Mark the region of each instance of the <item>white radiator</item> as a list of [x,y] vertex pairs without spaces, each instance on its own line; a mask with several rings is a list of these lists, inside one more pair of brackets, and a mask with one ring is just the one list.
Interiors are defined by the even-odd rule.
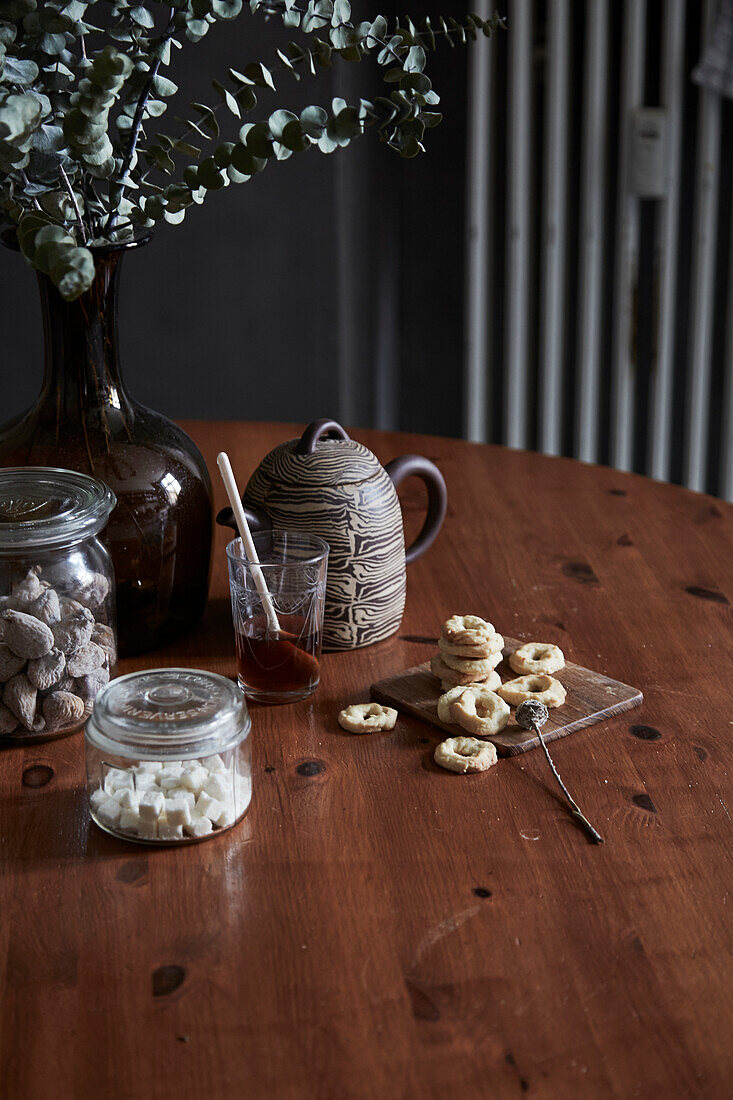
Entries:
[[[536,449],[644,473],[733,499],[733,219],[730,212],[733,177],[733,105],[690,81],[715,9],[715,0],[624,0],[505,0],[508,31],[473,49],[470,60],[467,196],[466,342],[464,431],[468,438]],[[664,165],[650,191],[639,181],[649,143],[640,150],[632,129],[646,141],[650,116],[663,131]],[[481,1],[478,11],[487,15],[497,4]],[[640,108],[663,109],[652,116],[638,114]]]

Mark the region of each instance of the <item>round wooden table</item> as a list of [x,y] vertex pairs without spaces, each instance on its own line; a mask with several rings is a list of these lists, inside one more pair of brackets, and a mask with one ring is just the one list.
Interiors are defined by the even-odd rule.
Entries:
[[[409,570],[407,606],[400,633],[380,646],[324,658],[321,687],[312,699],[289,707],[253,708],[254,800],[245,822],[219,839],[196,846],[155,850],[115,840],[92,825],[85,804],[82,737],[1,753],[2,808],[0,897],[2,1094],[9,1099],[48,1097],[360,1098],[495,1097],[728,1097],[733,1083],[731,1047],[730,862],[733,804],[730,761],[733,509],[720,501],[643,478],[560,459],[436,438],[356,431],[384,462],[405,451],[425,454],[442,468],[450,491],[447,523],[432,550]],[[572,823],[540,751],[505,759],[483,776],[458,777],[431,763],[439,731],[403,716],[392,734],[357,737],[340,731],[335,716],[345,703],[367,698],[371,682],[427,659],[446,616],[468,610],[487,616],[507,635],[558,642],[570,660],[643,689],[644,706],[552,744],[561,776],[607,842],[597,847]],[[235,674],[224,552],[226,532],[218,529],[210,605],[199,629],[169,649],[124,663],[121,669],[184,664]],[[265,452],[303,426],[187,423],[214,472],[217,450],[227,447],[242,483]],[[424,489],[415,481],[401,490],[408,534],[421,524]],[[216,477],[217,506],[225,501]]]

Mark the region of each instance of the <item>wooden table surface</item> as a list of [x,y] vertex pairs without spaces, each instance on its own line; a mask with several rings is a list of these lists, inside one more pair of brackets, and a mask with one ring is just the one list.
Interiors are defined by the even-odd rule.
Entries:
[[[324,658],[322,684],[313,699],[289,707],[253,708],[254,800],[247,819],[223,837],[197,846],[154,850],[115,840],[92,825],[86,808],[82,736],[1,753],[0,917],[1,1097],[267,1098],[588,1097],[729,1097],[732,1093],[730,844],[733,808],[729,744],[733,730],[731,636],[733,509],[720,501],[639,477],[559,459],[435,438],[358,431],[383,462],[407,451],[425,454],[439,464],[448,482],[450,512],[433,550],[409,569],[407,610],[399,635],[375,647]],[[343,704],[367,698],[370,682],[428,657],[444,619],[455,611],[480,613],[513,637],[556,641],[572,660],[643,689],[644,707],[554,743],[553,754],[561,775],[607,843],[594,847],[570,820],[540,752],[502,761],[485,775],[459,777],[431,762],[438,731],[405,717],[391,735],[345,735],[334,720]],[[120,669],[181,664],[235,674],[222,530],[217,535],[211,601],[202,625],[185,640]],[[188,423],[213,472],[216,450],[226,446],[242,482],[269,448],[296,433],[294,426]],[[424,489],[415,481],[401,491],[409,533],[420,523]]]

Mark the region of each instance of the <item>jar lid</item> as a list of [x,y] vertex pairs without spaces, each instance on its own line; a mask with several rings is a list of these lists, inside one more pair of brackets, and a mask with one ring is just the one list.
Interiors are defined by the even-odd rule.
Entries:
[[9,467],[0,470],[0,553],[15,553],[19,550],[48,548],[65,545],[93,536],[104,527],[116,502],[115,494],[102,482],[83,473],[50,467]]
[[243,693],[235,683],[215,673],[185,668],[163,668],[130,673],[111,681],[96,697],[92,715],[86,725],[86,738],[99,748],[112,752],[129,751],[135,756],[210,755],[235,746],[247,736],[251,723]]

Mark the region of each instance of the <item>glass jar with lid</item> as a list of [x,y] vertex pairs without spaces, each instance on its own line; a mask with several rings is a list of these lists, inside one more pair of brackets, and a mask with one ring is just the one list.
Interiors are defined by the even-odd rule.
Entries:
[[117,649],[113,569],[110,556],[98,537],[117,501],[105,483],[78,472],[46,467],[8,467],[0,470],[0,745],[51,739],[78,731],[90,714],[96,694],[115,672]]
[[250,719],[244,697],[237,684],[215,673],[191,669],[171,668],[135,672],[114,680],[99,693],[86,727],[86,760],[89,803],[92,819],[104,830],[123,839],[152,844],[188,842],[213,836],[231,827],[244,815],[251,801],[251,776]]

